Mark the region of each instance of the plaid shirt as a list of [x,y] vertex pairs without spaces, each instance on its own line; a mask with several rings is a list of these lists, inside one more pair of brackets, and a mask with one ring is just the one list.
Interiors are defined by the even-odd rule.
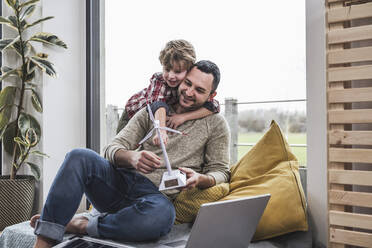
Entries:
[[[157,101],[161,101],[171,105],[175,104],[178,100],[177,91],[178,87],[174,88],[168,86],[163,77],[162,73],[158,72],[153,75],[150,80],[150,85],[137,93],[130,98],[125,106],[125,110],[128,115],[129,120],[141,109],[146,106],[148,99],[149,104]],[[219,113],[220,109],[219,102],[213,99],[211,102],[206,102],[203,106],[212,112]]]

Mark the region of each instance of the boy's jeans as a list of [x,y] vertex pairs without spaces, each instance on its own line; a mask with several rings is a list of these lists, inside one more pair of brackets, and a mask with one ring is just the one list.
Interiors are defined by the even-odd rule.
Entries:
[[55,178],[50,190],[40,218],[35,227],[35,234],[59,241],[63,239],[65,227],[74,215],[84,193],[93,205],[101,214],[89,218],[87,232],[90,236],[131,241],[142,241],[156,239],[168,233],[173,225],[175,217],[175,210],[173,205],[157,188],[150,180],[134,171],[125,169],[116,169],[106,160],[93,151],[86,149],[75,149],[66,155],[65,159]]

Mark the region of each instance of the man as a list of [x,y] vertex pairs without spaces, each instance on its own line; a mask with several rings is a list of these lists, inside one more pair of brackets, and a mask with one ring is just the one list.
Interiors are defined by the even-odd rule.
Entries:
[[[76,149],[68,153],[52,185],[42,212],[41,216],[34,216],[31,221],[31,225],[35,227],[36,240],[35,247],[49,247],[54,243],[61,240],[65,230],[71,232],[104,238],[121,239],[128,241],[142,241],[156,239],[168,233],[172,227],[175,217],[175,210],[170,200],[176,196],[179,190],[166,191],[167,196],[158,191],[161,175],[167,170],[161,160],[162,152],[159,146],[153,146],[151,138],[143,144],[140,150],[136,150],[138,142],[142,139],[153,126],[146,109],[142,109],[130,120],[128,124],[114,139],[112,143],[105,148],[105,159],[94,152],[86,149]],[[178,168],[186,173],[187,179],[185,190],[195,187],[207,188],[229,180],[229,173],[228,169],[229,157],[228,149],[229,135],[226,123],[222,116],[215,114],[201,119],[186,122],[177,129],[188,135],[170,135],[167,147],[169,159],[173,169]],[[178,103],[170,107],[176,113],[181,114],[199,108],[209,99],[215,96],[220,77],[219,70],[215,64],[209,61],[201,61],[196,63],[178,89],[179,99]],[[83,192],[101,214],[87,217],[78,217],[71,220],[80,202]]]

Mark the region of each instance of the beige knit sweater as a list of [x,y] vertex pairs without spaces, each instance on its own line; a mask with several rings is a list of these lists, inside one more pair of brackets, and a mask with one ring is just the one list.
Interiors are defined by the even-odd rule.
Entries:
[[[219,114],[214,114],[204,118],[195,120],[187,121],[176,129],[187,134],[186,136],[168,132],[168,143],[166,147],[170,163],[173,169],[180,167],[188,167],[199,173],[207,174],[213,176],[217,184],[229,181],[229,131],[225,119]],[[104,157],[114,164],[114,154],[118,149],[135,150],[139,141],[154,127],[145,108],[136,114],[113,140],[104,150]],[[160,168],[149,174],[143,174],[151,180],[155,185],[159,186],[163,174],[166,170],[164,162]],[[140,149],[151,151],[163,158],[161,147],[152,144],[152,137],[144,143]],[[173,191],[165,193],[172,195],[177,192]]]

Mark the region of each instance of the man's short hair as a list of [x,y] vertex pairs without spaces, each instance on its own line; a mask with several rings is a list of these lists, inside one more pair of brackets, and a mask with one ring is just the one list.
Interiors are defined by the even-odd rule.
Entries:
[[196,67],[201,71],[208,74],[212,74],[213,76],[213,83],[211,93],[215,92],[215,91],[217,88],[220,81],[220,71],[217,65],[214,63],[208,60],[200,60],[202,61],[198,61],[193,67]]
[[160,53],[159,58],[160,62],[165,69],[169,71],[176,65],[180,66],[188,71],[190,70],[195,62],[196,58],[195,49],[191,43],[182,39],[177,40],[172,40],[167,43],[164,48]]

